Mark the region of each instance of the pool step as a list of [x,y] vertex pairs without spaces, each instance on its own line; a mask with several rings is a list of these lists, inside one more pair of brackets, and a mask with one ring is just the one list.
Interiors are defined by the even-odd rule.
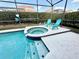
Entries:
[[48,52],[48,51],[44,44],[41,40],[42,39],[38,40],[34,40],[34,38],[32,41],[32,38],[27,38],[28,44],[27,42],[26,46],[25,59],[44,59],[44,58]]
[[31,55],[32,59],[39,59],[39,57],[37,49],[35,45],[35,42],[33,41],[29,41],[32,42],[28,44],[30,44]]
[[25,57],[24,59],[32,59],[31,55],[30,46],[27,42],[26,46]]
[[25,57],[24,59],[39,59],[39,57],[37,49],[35,45],[35,44],[34,40],[31,40],[30,38],[26,40],[29,42],[26,44],[26,48]]
[[40,59],[44,59],[44,58],[48,52],[47,48],[45,46],[42,41],[38,40],[40,41],[35,41],[35,44],[37,48]]

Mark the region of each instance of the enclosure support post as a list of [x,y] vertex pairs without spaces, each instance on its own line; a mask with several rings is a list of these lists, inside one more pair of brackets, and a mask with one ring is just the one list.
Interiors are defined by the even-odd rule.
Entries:
[[66,0],[63,13],[63,17],[62,15],[63,19],[64,19],[67,6],[67,4],[68,0]]
[[36,18],[37,22],[38,24],[38,19],[39,21],[38,16],[38,0],[36,0],[37,2],[37,20]]
[[16,0],[14,0],[16,9],[16,13],[18,14],[18,10]]
[[[53,7],[52,5],[51,7],[51,18],[52,20],[53,11]],[[51,4],[53,5],[52,0],[51,0]]]

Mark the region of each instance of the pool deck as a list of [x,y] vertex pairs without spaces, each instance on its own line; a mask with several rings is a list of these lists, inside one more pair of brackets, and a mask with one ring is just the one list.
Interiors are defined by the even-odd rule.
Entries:
[[43,37],[42,39],[45,44],[49,50],[50,52],[46,55],[44,59],[79,59],[79,34],[72,32],[64,32],[66,33],[62,33],[50,36],[46,37]]

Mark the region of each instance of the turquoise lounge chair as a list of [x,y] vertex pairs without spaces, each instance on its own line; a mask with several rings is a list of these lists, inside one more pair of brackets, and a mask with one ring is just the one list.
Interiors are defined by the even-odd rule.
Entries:
[[48,19],[46,23],[45,22],[46,27],[50,26],[51,24],[51,19]]
[[52,29],[53,29],[57,28],[58,30],[58,26],[59,27],[62,20],[60,19],[58,19],[55,24],[52,25]]

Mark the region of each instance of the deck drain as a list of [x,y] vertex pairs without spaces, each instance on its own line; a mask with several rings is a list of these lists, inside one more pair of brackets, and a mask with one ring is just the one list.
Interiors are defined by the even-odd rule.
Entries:
[[44,58],[44,55],[42,55],[42,58]]

